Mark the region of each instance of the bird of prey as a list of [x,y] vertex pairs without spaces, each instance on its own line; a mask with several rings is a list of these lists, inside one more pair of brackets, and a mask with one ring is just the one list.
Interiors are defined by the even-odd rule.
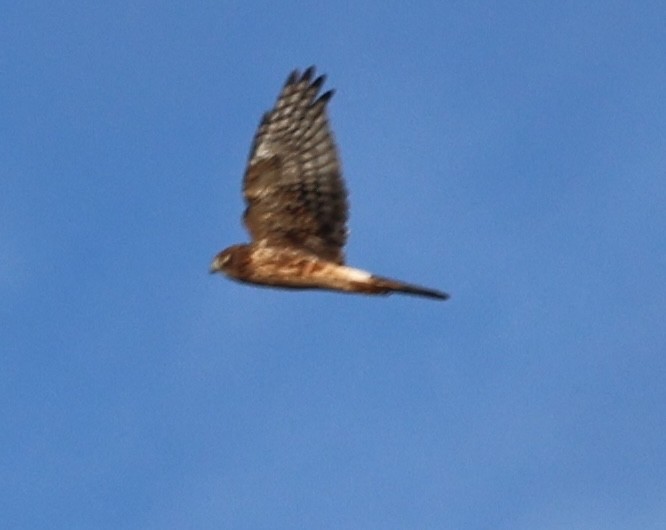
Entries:
[[297,70],[292,72],[281,91],[273,109],[264,114],[252,145],[243,183],[243,192],[247,206],[242,219],[251,237],[251,243],[231,246],[216,255],[210,267],[210,273],[222,272],[234,280],[264,286],[294,289],[323,289],[350,293],[379,294],[403,293],[444,300],[449,296],[444,292],[379,276],[346,265],[343,249],[347,239],[348,202],[337,150],[327,116],[326,107],[333,94],[332,89],[318,96],[325,79],[323,75],[315,78],[314,66],[301,73]]

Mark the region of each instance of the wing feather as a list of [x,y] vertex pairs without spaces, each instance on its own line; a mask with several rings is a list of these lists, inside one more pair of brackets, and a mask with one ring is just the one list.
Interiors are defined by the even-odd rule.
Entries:
[[323,75],[314,79],[314,67],[310,67],[301,74],[296,70],[290,74],[273,109],[264,114],[253,142],[244,179],[243,190],[247,205],[244,222],[253,240],[271,245],[295,247],[312,253],[320,257],[340,263],[344,262],[343,248],[346,242],[348,213],[347,194],[343,179],[337,150],[326,112],[326,106],[333,94],[332,90],[316,97],[326,79]]

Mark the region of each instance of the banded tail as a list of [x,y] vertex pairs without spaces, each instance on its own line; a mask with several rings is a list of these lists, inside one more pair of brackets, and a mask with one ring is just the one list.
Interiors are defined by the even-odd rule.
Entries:
[[368,287],[368,291],[377,294],[390,294],[394,292],[418,296],[426,297],[439,300],[446,300],[450,297],[447,293],[437,290],[400,281],[372,275]]

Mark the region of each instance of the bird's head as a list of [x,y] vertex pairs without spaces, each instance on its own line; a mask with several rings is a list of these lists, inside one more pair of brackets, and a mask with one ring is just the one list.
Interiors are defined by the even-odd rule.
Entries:
[[220,252],[214,257],[210,267],[210,274],[217,273],[218,272],[233,276],[233,272],[240,266],[239,259],[243,253],[244,245],[234,245]]
[[232,248],[228,248],[220,252],[214,257],[212,262],[210,266],[210,272],[211,274],[220,272],[224,272],[229,267],[232,260]]

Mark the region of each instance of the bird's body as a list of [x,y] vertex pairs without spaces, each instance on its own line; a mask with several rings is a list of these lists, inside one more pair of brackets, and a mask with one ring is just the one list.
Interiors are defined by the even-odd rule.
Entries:
[[290,289],[319,289],[353,293],[376,294],[389,294],[393,291],[424,296],[439,299],[446,299],[447,295],[438,291],[373,275],[366,271],[319,258],[311,253],[292,248],[269,247],[257,244],[235,245],[218,254],[211,269],[215,272],[221,271],[234,280],[257,285]]
[[238,281],[259,285],[295,289],[324,289],[351,293],[384,294],[399,292],[446,300],[449,296],[439,291],[376,276],[364,271],[346,266],[343,249],[346,242],[348,210],[347,197],[337,152],[326,114],[326,104],[334,94],[331,90],[316,98],[317,94],[324,81],[324,75],[312,80],[314,70],[312,66],[301,75],[296,71],[290,75],[273,109],[264,116],[254,140],[243,184],[243,190],[247,205],[244,215],[244,222],[252,238],[252,243],[232,246],[217,254],[211,266],[211,272],[221,272]]

